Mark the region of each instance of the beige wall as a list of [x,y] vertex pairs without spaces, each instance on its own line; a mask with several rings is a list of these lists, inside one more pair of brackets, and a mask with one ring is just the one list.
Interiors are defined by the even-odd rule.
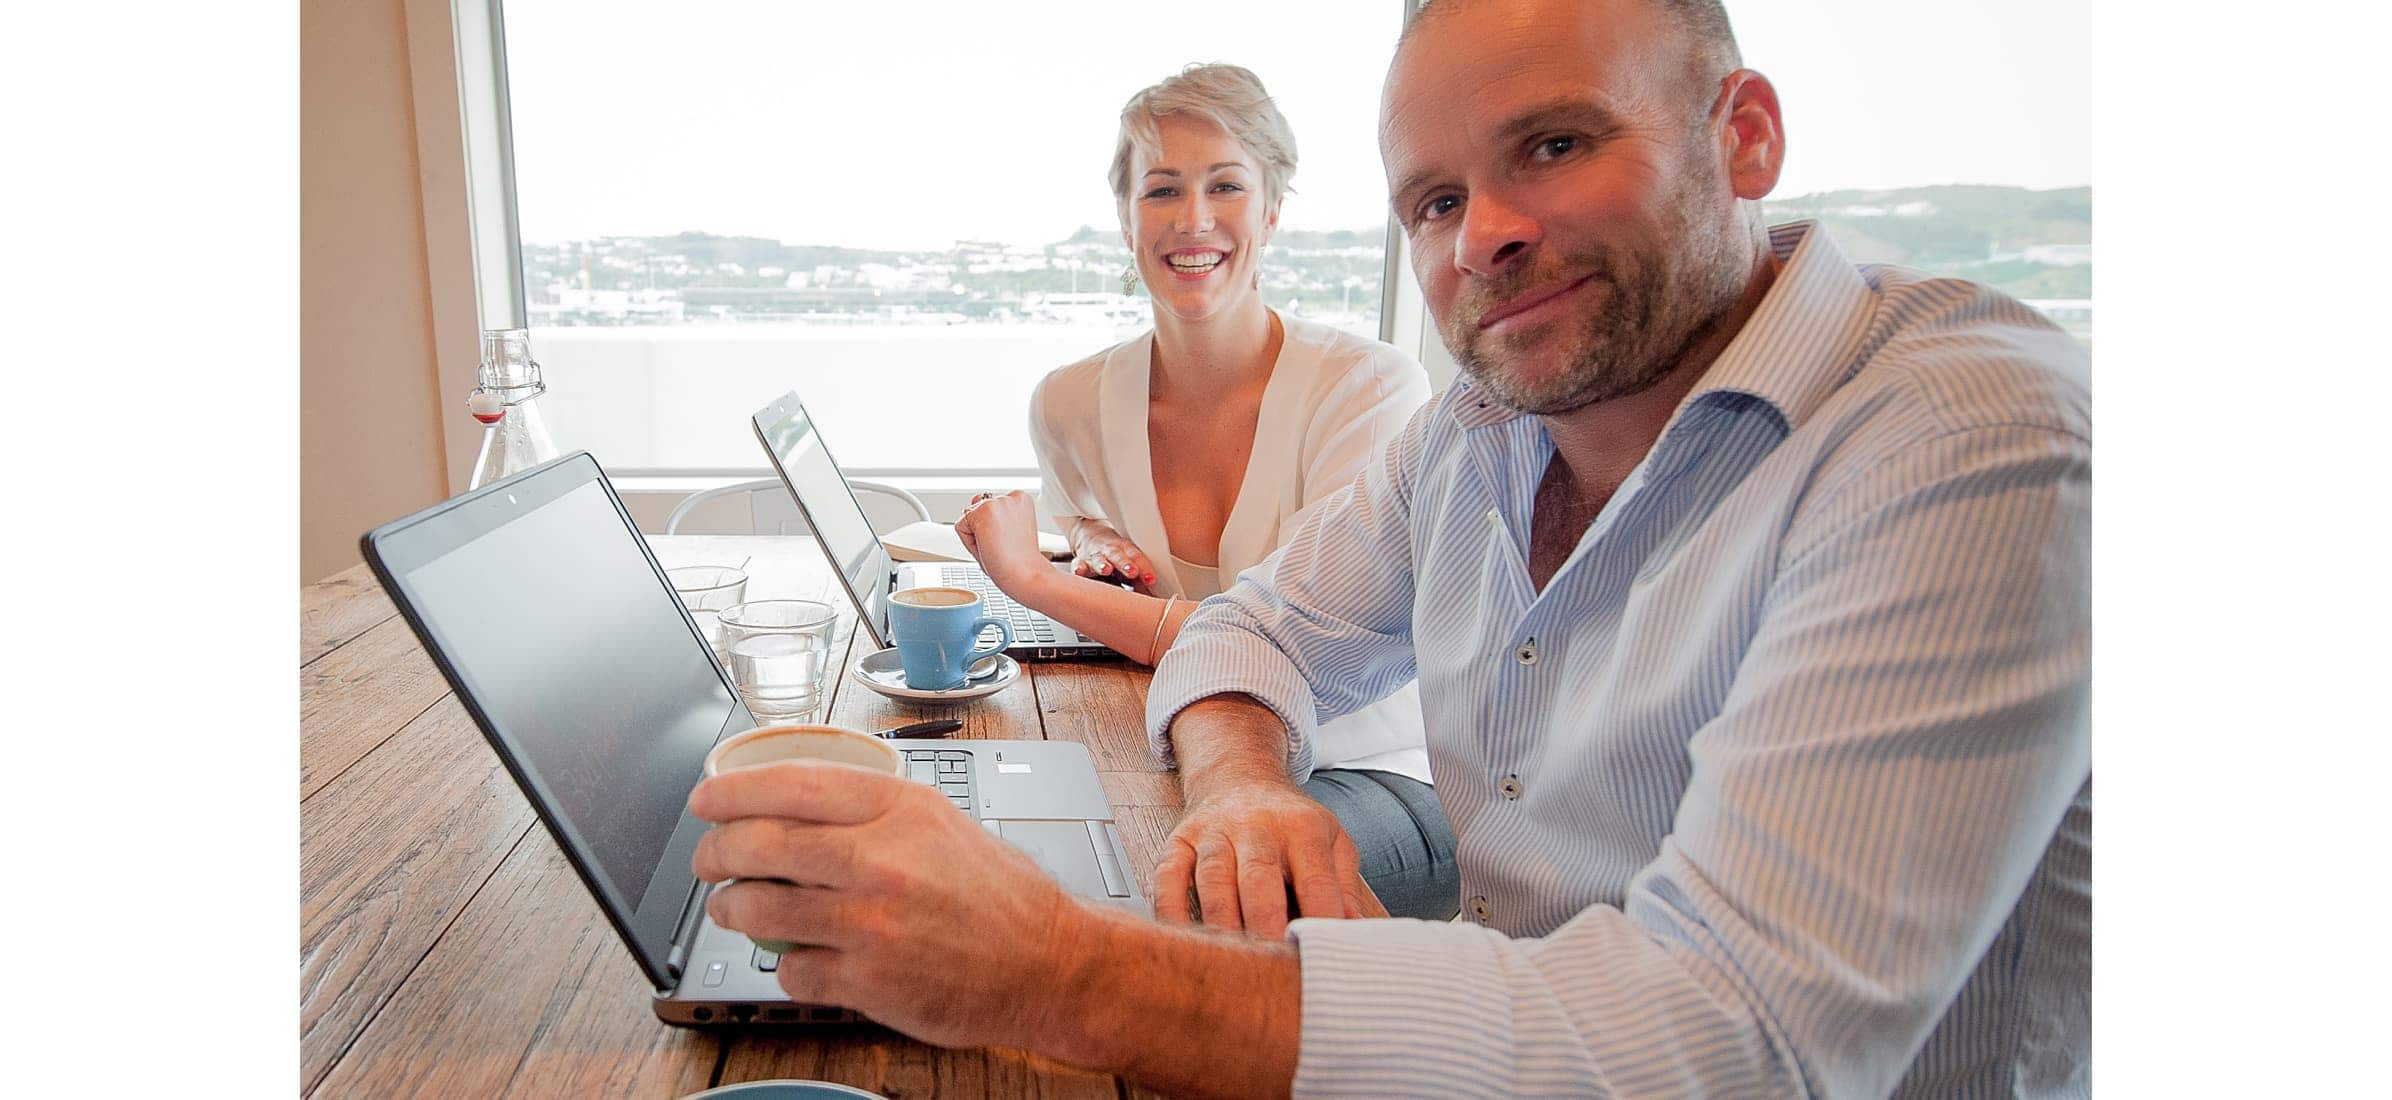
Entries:
[[441,429],[423,202],[405,0],[303,0],[301,16],[302,503],[300,584],[310,582],[357,563],[356,539],[366,529],[444,498],[448,481]]

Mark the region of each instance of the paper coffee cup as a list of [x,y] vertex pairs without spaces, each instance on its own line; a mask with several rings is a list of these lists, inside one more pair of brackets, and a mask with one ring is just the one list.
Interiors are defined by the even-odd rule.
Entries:
[[[725,772],[795,760],[821,760],[901,777],[907,773],[903,754],[886,740],[842,727],[819,725],[781,725],[755,728],[726,738],[705,756],[702,774],[710,778]],[[760,949],[776,954],[786,953],[795,946],[787,942],[749,937]]]

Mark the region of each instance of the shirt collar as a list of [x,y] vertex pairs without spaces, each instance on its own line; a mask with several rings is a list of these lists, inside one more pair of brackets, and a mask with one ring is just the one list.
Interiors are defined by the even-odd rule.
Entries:
[[1770,228],[1770,245],[1782,267],[1759,306],[1682,403],[1680,412],[1713,393],[1742,393],[1768,403],[1784,418],[1788,431],[1799,429],[1813,412],[1850,377],[1852,355],[1873,315],[1873,290],[1817,222],[1805,220]]
[[[1873,294],[1865,279],[1814,221],[1804,220],[1770,228],[1770,247],[1782,266],[1757,309],[1679,407],[1680,414],[1713,393],[1744,393],[1769,404],[1784,418],[1789,431],[1801,425],[1849,376],[1851,352],[1864,333],[1872,312]],[[1458,425],[1467,431],[1504,423],[1526,415],[1501,404],[1464,376],[1451,388]]]

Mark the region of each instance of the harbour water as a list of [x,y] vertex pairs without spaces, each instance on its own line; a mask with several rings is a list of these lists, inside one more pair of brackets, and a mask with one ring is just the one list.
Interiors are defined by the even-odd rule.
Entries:
[[608,470],[759,470],[764,463],[747,421],[755,410],[793,388],[802,396],[838,462],[851,470],[1035,469],[1026,427],[1030,392],[1048,372],[1137,334],[1143,327],[1100,324],[898,324],[876,325],[736,324],[533,328],[532,349],[546,376],[551,430],[562,450],[589,449]]

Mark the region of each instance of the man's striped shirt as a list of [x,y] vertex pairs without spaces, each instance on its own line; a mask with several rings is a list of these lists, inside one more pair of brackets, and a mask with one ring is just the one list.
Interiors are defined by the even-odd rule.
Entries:
[[1419,678],[1437,792],[1458,837],[1464,922],[1298,920],[1292,928],[1304,972],[1298,1095],[1948,1096],[2084,1094],[2090,1077],[2089,361],[2072,340],[2020,303],[1972,283],[1847,262],[1822,230],[1799,222],[1771,231],[1782,268],[1756,312],[1698,384],[1541,593],[1527,574],[1530,506],[1553,449],[1540,421],[1497,405],[1465,381],[1438,398],[1285,547],[1192,617],[1153,679],[1147,717],[1157,751],[1170,758],[1169,720],[1196,699],[1227,691],[1254,695],[1289,723],[1293,776],[1311,771],[1310,729]]

